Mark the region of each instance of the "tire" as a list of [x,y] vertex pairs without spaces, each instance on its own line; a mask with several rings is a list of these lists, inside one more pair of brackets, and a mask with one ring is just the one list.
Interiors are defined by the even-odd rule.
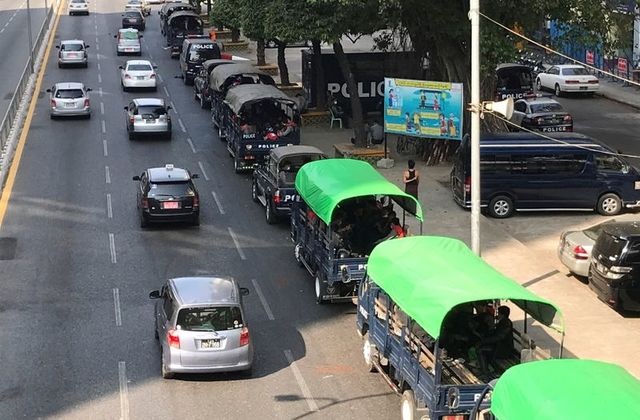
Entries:
[[218,136],[220,141],[225,141],[226,137],[225,133],[224,132],[220,127],[218,124]]
[[539,77],[536,81],[536,88],[538,92],[542,92],[543,88],[540,80]]
[[169,371],[164,363],[163,356],[162,352],[161,354],[161,374],[163,379],[171,379],[174,377],[174,373]]
[[145,227],[146,229],[149,225],[149,222],[147,218],[143,215],[141,215],[140,218],[140,227],[144,229]]
[[59,63],[58,62],[58,67],[59,69],[63,68],[63,65]]
[[84,68],[88,68],[88,63],[84,63]]
[[131,131],[129,131],[128,134],[128,139],[130,140],[134,140],[135,138],[135,133]]
[[369,334],[367,332],[364,336],[363,345],[363,355],[364,361],[368,371],[371,373],[377,371],[375,363],[379,361],[379,354],[377,348],[371,342],[369,338]]
[[195,215],[197,216],[194,216],[191,222],[192,226],[200,226],[200,220],[199,215]]
[[117,51],[117,56],[122,56],[122,53],[119,51]]
[[258,202],[259,202],[258,196],[257,183],[256,179],[254,177],[252,184],[251,192],[252,198],[252,200],[257,203]]
[[274,211],[272,202],[270,198],[267,198],[267,203],[265,207],[265,217],[268,224],[272,225],[277,223],[277,217]]
[[202,93],[201,93],[199,98],[200,106],[201,109],[205,109],[207,108],[207,104]]
[[199,97],[195,88],[194,89],[194,100],[197,101],[199,100]]
[[91,113],[90,113],[86,115],[86,119],[91,119]]
[[157,330],[157,326],[154,331],[154,336],[156,340],[159,340],[159,335]]
[[555,96],[560,97],[562,96],[562,92],[560,88],[559,84],[556,84],[554,90],[554,92]]
[[302,254],[302,244],[297,242],[294,248],[294,257],[300,267],[303,267]]
[[512,216],[514,211],[514,207],[512,199],[504,195],[500,195],[495,197],[490,201],[488,209],[489,215],[494,218],[507,218]]
[[414,392],[411,390],[405,390],[402,395],[401,404],[401,420],[413,420],[417,418],[416,412],[417,407]]
[[598,201],[597,208],[598,213],[602,215],[609,216],[616,215],[620,213],[622,209],[622,203],[620,199],[616,194],[612,193],[609,193],[602,195]]
[[234,165],[234,171],[236,174],[240,174],[242,171],[237,157],[233,157]]
[[172,139],[172,130],[168,131],[165,135],[165,139],[169,141],[173,140]]
[[323,297],[324,294],[326,290],[326,286],[322,280],[320,279],[320,275],[316,273],[315,282],[315,287],[316,303],[321,305],[325,303],[327,303],[326,302]]

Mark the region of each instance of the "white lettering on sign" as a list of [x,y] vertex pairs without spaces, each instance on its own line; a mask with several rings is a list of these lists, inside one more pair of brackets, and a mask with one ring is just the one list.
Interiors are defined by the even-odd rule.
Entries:
[[[369,82],[358,82],[357,85],[358,96],[362,98],[370,98],[378,96],[384,96],[384,81],[377,82],[373,81]],[[334,93],[340,93],[344,98],[349,98],[348,88],[346,83],[341,84],[339,83],[332,82],[327,84],[327,91]]]
[[193,44],[192,47],[194,49],[214,49],[214,45],[216,44]]

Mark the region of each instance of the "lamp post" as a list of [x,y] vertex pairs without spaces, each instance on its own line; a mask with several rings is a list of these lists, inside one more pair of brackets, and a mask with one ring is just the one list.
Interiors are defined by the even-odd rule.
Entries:
[[30,4],[30,0],[27,0],[27,24],[28,28],[29,50],[29,54],[30,72],[33,73],[34,71],[34,66],[33,45],[32,32],[31,19]]
[[471,22],[471,137],[471,246],[472,250],[476,255],[480,256],[481,252],[480,247],[480,114],[482,106],[480,102],[480,17],[479,12],[480,4],[480,0],[470,0],[470,5],[469,18]]

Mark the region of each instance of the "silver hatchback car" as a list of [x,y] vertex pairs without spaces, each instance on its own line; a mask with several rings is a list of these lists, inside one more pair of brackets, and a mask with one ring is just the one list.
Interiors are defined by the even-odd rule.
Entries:
[[158,290],[153,291],[148,295],[152,299],[157,299],[155,307],[155,335],[161,347],[161,370],[163,378],[169,379],[176,373],[206,373],[240,371],[250,371],[253,363],[253,344],[250,337],[241,298],[249,293],[248,289],[239,287],[235,279],[224,277],[183,277],[170,279]]
[[129,28],[123,29],[118,29],[118,33],[113,37],[117,39],[116,51],[118,56],[125,54],[141,55],[141,44],[140,40],[143,36],[137,29]]
[[46,90],[50,95],[50,116],[52,120],[57,117],[70,116],[83,116],[87,118],[91,118],[91,110],[89,94],[91,88],[85,87],[83,83],[77,82],[60,82],[55,84],[52,88]]
[[166,106],[164,100],[159,98],[138,98],[131,101],[128,106],[124,107],[126,113],[128,138],[133,141],[138,134],[163,134],[165,138],[171,140],[172,130],[172,126],[171,119],[168,113],[172,106]]
[[64,40],[55,48],[59,49],[58,56],[58,67],[61,68],[66,65],[80,65],[86,68],[88,65],[86,49],[90,47],[82,40],[75,40]]

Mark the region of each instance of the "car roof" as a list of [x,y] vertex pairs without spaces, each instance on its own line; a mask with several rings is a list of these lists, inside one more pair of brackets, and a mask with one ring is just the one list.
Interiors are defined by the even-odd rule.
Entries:
[[554,67],[563,68],[584,68],[584,66],[575,64],[560,64],[558,65],[554,65]]
[[151,62],[148,60],[127,60],[126,64],[128,65],[131,64],[148,64],[152,66]]
[[181,305],[216,304],[225,303],[238,304],[240,299],[235,280],[228,277],[181,277],[168,280],[175,294],[177,302]]
[[164,99],[160,98],[138,98],[131,100],[138,106],[144,106],[159,105],[163,105],[165,104]]
[[138,33],[139,32],[138,29],[132,28],[121,28],[117,31],[122,32],[134,32]]
[[55,84],[55,88],[59,90],[62,89],[62,90],[71,89],[84,89],[84,84],[80,82],[59,82]]
[[555,103],[559,104],[559,102],[552,98],[548,97],[532,97],[530,98],[526,98],[518,99],[517,102],[522,101],[524,101],[531,104],[534,103]]
[[603,226],[602,232],[624,239],[640,236],[640,222],[632,221],[627,222],[616,222],[608,223]]
[[84,40],[76,39],[66,39],[68,40],[64,40],[60,41],[60,44],[75,43],[84,44]]
[[148,168],[149,181],[153,183],[169,182],[182,181],[187,181],[190,179],[190,175],[187,170],[180,168],[172,167],[171,165],[167,165],[163,167]]
[[286,146],[274,148],[270,152],[272,158],[278,161],[286,157],[297,155],[321,155],[325,154],[318,148],[312,146],[302,145],[293,145],[291,146]]

